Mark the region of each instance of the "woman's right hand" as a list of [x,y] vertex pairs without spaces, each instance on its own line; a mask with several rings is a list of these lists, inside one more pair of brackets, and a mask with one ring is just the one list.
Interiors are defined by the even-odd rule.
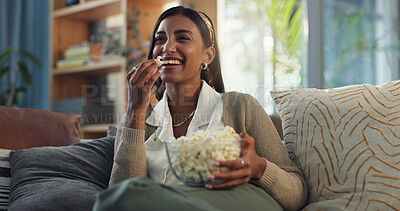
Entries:
[[161,73],[159,69],[160,62],[154,59],[150,59],[141,63],[133,68],[126,76],[127,80],[128,92],[128,103],[125,122],[123,126],[136,129],[144,129],[144,123],[145,113],[148,106],[150,102],[151,97],[152,87],[157,79],[160,77]]

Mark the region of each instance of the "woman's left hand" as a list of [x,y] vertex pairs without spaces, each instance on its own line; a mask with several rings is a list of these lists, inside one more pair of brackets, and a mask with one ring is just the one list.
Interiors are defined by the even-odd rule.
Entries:
[[266,167],[266,163],[265,160],[258,156],[256,152],[254,147],[255,143],[254,139],[243,131],[240,135],[240,138],[243,142],[241,154],[241,159],[236,160],[224,161],[216,161],[213,166],[220,167],[226,167],[231,170],[227,172],[210,174],[209,176],[209,180],[225,180],[221,183],[210,183],[206,185],[206,188],[211,189],[225,189],[230,188],[246,183],[251,179],[257,179],[261,178]]

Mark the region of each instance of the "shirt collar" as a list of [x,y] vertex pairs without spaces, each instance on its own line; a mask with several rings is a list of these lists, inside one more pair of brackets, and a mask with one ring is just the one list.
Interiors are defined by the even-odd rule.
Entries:
[[221,94],[217,92],[204,81],[202,81],[202,88],[199,95],[198,103],[196,109],[196,111],[192,120],[192,123],[196,124],[198,128],[199,127],[209,124],[212,115],[216,105],[221,99]]
[[[220,93],[217,92],[209,86],[206,82],[202,81],[202,87],[200,91],[199,97],[195,113],[191,123],[195,123],[199,127],[200,127],[209,123],[213,112],[217,103],[221,100],[222,97]],[[168,101],[167,92],[165,91],[161,100],[158,102],[149,116],[146,120],[146,124],[153,126],[163,126],[163,121],[170,120],[170,114],[168,106]]]
[[146,120],[146,124],[153,126],[161,126],[163,125],[163,121],[165,116],[170,116],[169,112],[167,96],[167,92],[165,91],[162,98],[156,105],[153,109],[153,110]]

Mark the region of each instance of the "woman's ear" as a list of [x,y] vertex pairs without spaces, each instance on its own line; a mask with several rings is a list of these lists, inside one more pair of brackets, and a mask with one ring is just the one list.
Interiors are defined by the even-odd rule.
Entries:
[[210,48],[206,48],[204,51],[203,62],[207,62],[205,63],[210,64],[213,60],[215,57],[215,48],[213,47],[208,47]]

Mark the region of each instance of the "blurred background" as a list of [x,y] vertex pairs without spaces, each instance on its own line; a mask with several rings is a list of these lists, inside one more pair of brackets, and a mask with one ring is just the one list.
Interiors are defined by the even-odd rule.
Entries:
[[0,105],[41,109],[65,113],[82,114],[81,131],[83,138],[102,137],[106,131],[108,124],[114,124],[118,122],[125,110],[126,96],[125,74],[134,66],[146,58],[149,42],[155,21],[164,10],[179,5],[203,11],[210,16],[214,23],[221,55],[223,75],[226,91],[238,91],[248,93],[256,97],[270,115],[275,112],[275,108],[268,91],[310,87],[323,89],[363,83],[378,84],[400,79],[399,55],[400,51],[399,28],[399,0],[210,0],[12,0],[0,0]]

